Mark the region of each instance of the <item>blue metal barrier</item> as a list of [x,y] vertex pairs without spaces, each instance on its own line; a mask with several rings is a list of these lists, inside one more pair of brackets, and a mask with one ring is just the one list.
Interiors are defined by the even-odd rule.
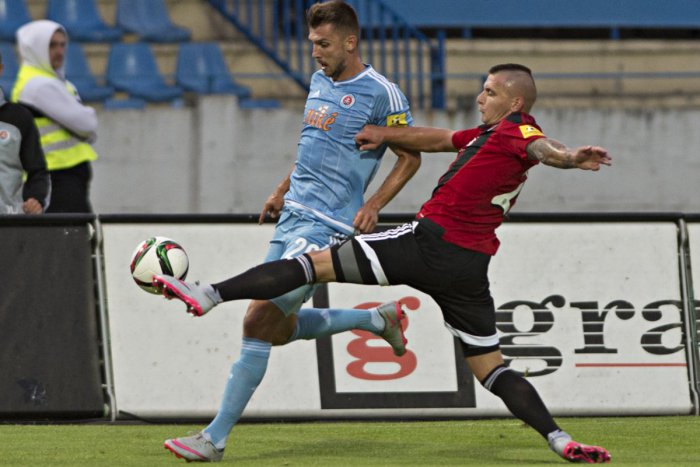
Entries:
[[[346,0],[358,12],[362,33],[360,44],[362,55],[380,72],[399,85],[414,108],[445,108],[444,78],[445,60],[444,35],[431,40],[412,26],[383,0]],[[308,91],[310,76],[316,69],[316,64],[311,56],[311,46],[307,39],[305,12],[316,0],[208,0],[210,4],[247,38],[271,59],[289,77],[304,89]]]

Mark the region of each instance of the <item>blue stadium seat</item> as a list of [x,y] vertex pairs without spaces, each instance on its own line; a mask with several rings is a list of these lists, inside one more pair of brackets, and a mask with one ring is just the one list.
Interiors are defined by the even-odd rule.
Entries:
[[4,66],[4,70],[0,79],[0,86],[5,94],[5,98],[9,101],[10,96],[16,77],[18,70],[18,63],[14,47],[12,43],[0,43],[0,53],[2,56],[2,62]]
[[138,43],[117,43],[113,45],[110,51],[107,68],[107,82],[119,91],[126,92],[132,97],[140,98],[150,102],[162,102],[171,101],[182,96],[182,89],[178,86],[171,86],[166,83],[158,68],[155,58],[148,44],[140,42]]
[[122,36],[122,32],[120,29],[108,26],[104,23],[99,14],[94,0],[50,0],[48,4],[46,18],[57,22],[65,27],[73,41],[99,42],[115,42],[120,40]]
[[85,58],[81,45],[77,42],[73,42],[68,45],[66,53],[65,68],[66,78],[74,84],[77,89],[82,100],[89,102],[101,102],[114,95],[114,89],[109,86],[99,85],[95,77],[92,73]]
[[163,0],[117,0],[116,24],[125,31],[138,35],[140,39],[149,42],[181,42],[190,41],[191,33],[188,29],[175,25],[171,20]]
[[125,98],[111,98],[106,100],[103,104],[103,110],[143,110],[146,106],[146,102],[142,99],[130,97]]
[[218,44],[214,43],[184,43],[179,46],[176,71],[176,83],[186,90],[202,94],[234,94],[242,98],[250,97],[250,90],[246,87],[235,82],[230,73]]
[[16,42],[15,34],[18,28],[24,24],[32,20],[24,0],[0,0],[0,40],[5,41]]
[[281,108],[279,101],[275,99],[259,99],[243,98],[239,100],[239,108],[244,109],[266,109],[268,110]]

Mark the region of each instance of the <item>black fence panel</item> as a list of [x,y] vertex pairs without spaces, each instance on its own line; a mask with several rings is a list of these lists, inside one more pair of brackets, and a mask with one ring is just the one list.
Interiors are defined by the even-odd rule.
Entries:
[[87,223],[71,225],[50,225],[4,225],[0,231],[0,418],[83,418],[103,416],[105,408],[100,361],[99,338],[95,299],[95,283],[92,256],[91,226]]

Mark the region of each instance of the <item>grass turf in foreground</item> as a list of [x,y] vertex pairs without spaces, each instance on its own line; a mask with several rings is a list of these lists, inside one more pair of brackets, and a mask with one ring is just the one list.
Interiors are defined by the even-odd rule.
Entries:
[[[235,428],[222,464],[257,466],[372,466],[517,465],[568,465],[549,450],[540,436],[517,420],[499,420],[440,421],[432,422],[376,422],[241,424]],[[0,466],[136,466],[185,465],[184,461],[176,458],[162,447],[163,440],[201,429],[201,426],[163,425],[0,425]],[[612,462],[619,465],[700,466],[700,417],[689,417],[559,418],[560,425],[581,442],[606,446],[612,454]]]

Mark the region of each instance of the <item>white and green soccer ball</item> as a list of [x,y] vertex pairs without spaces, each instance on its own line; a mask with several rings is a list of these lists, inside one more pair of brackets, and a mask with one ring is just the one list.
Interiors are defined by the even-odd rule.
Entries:
[[141,289],[154,294],[158,293],[152,285],[152,281],[155,274],[172,276],[181,279],[185,279],[189,266],[188,256],[180,244],[167,237],[154,236],[138,244],[131,257],[130,268],[133,280]]

